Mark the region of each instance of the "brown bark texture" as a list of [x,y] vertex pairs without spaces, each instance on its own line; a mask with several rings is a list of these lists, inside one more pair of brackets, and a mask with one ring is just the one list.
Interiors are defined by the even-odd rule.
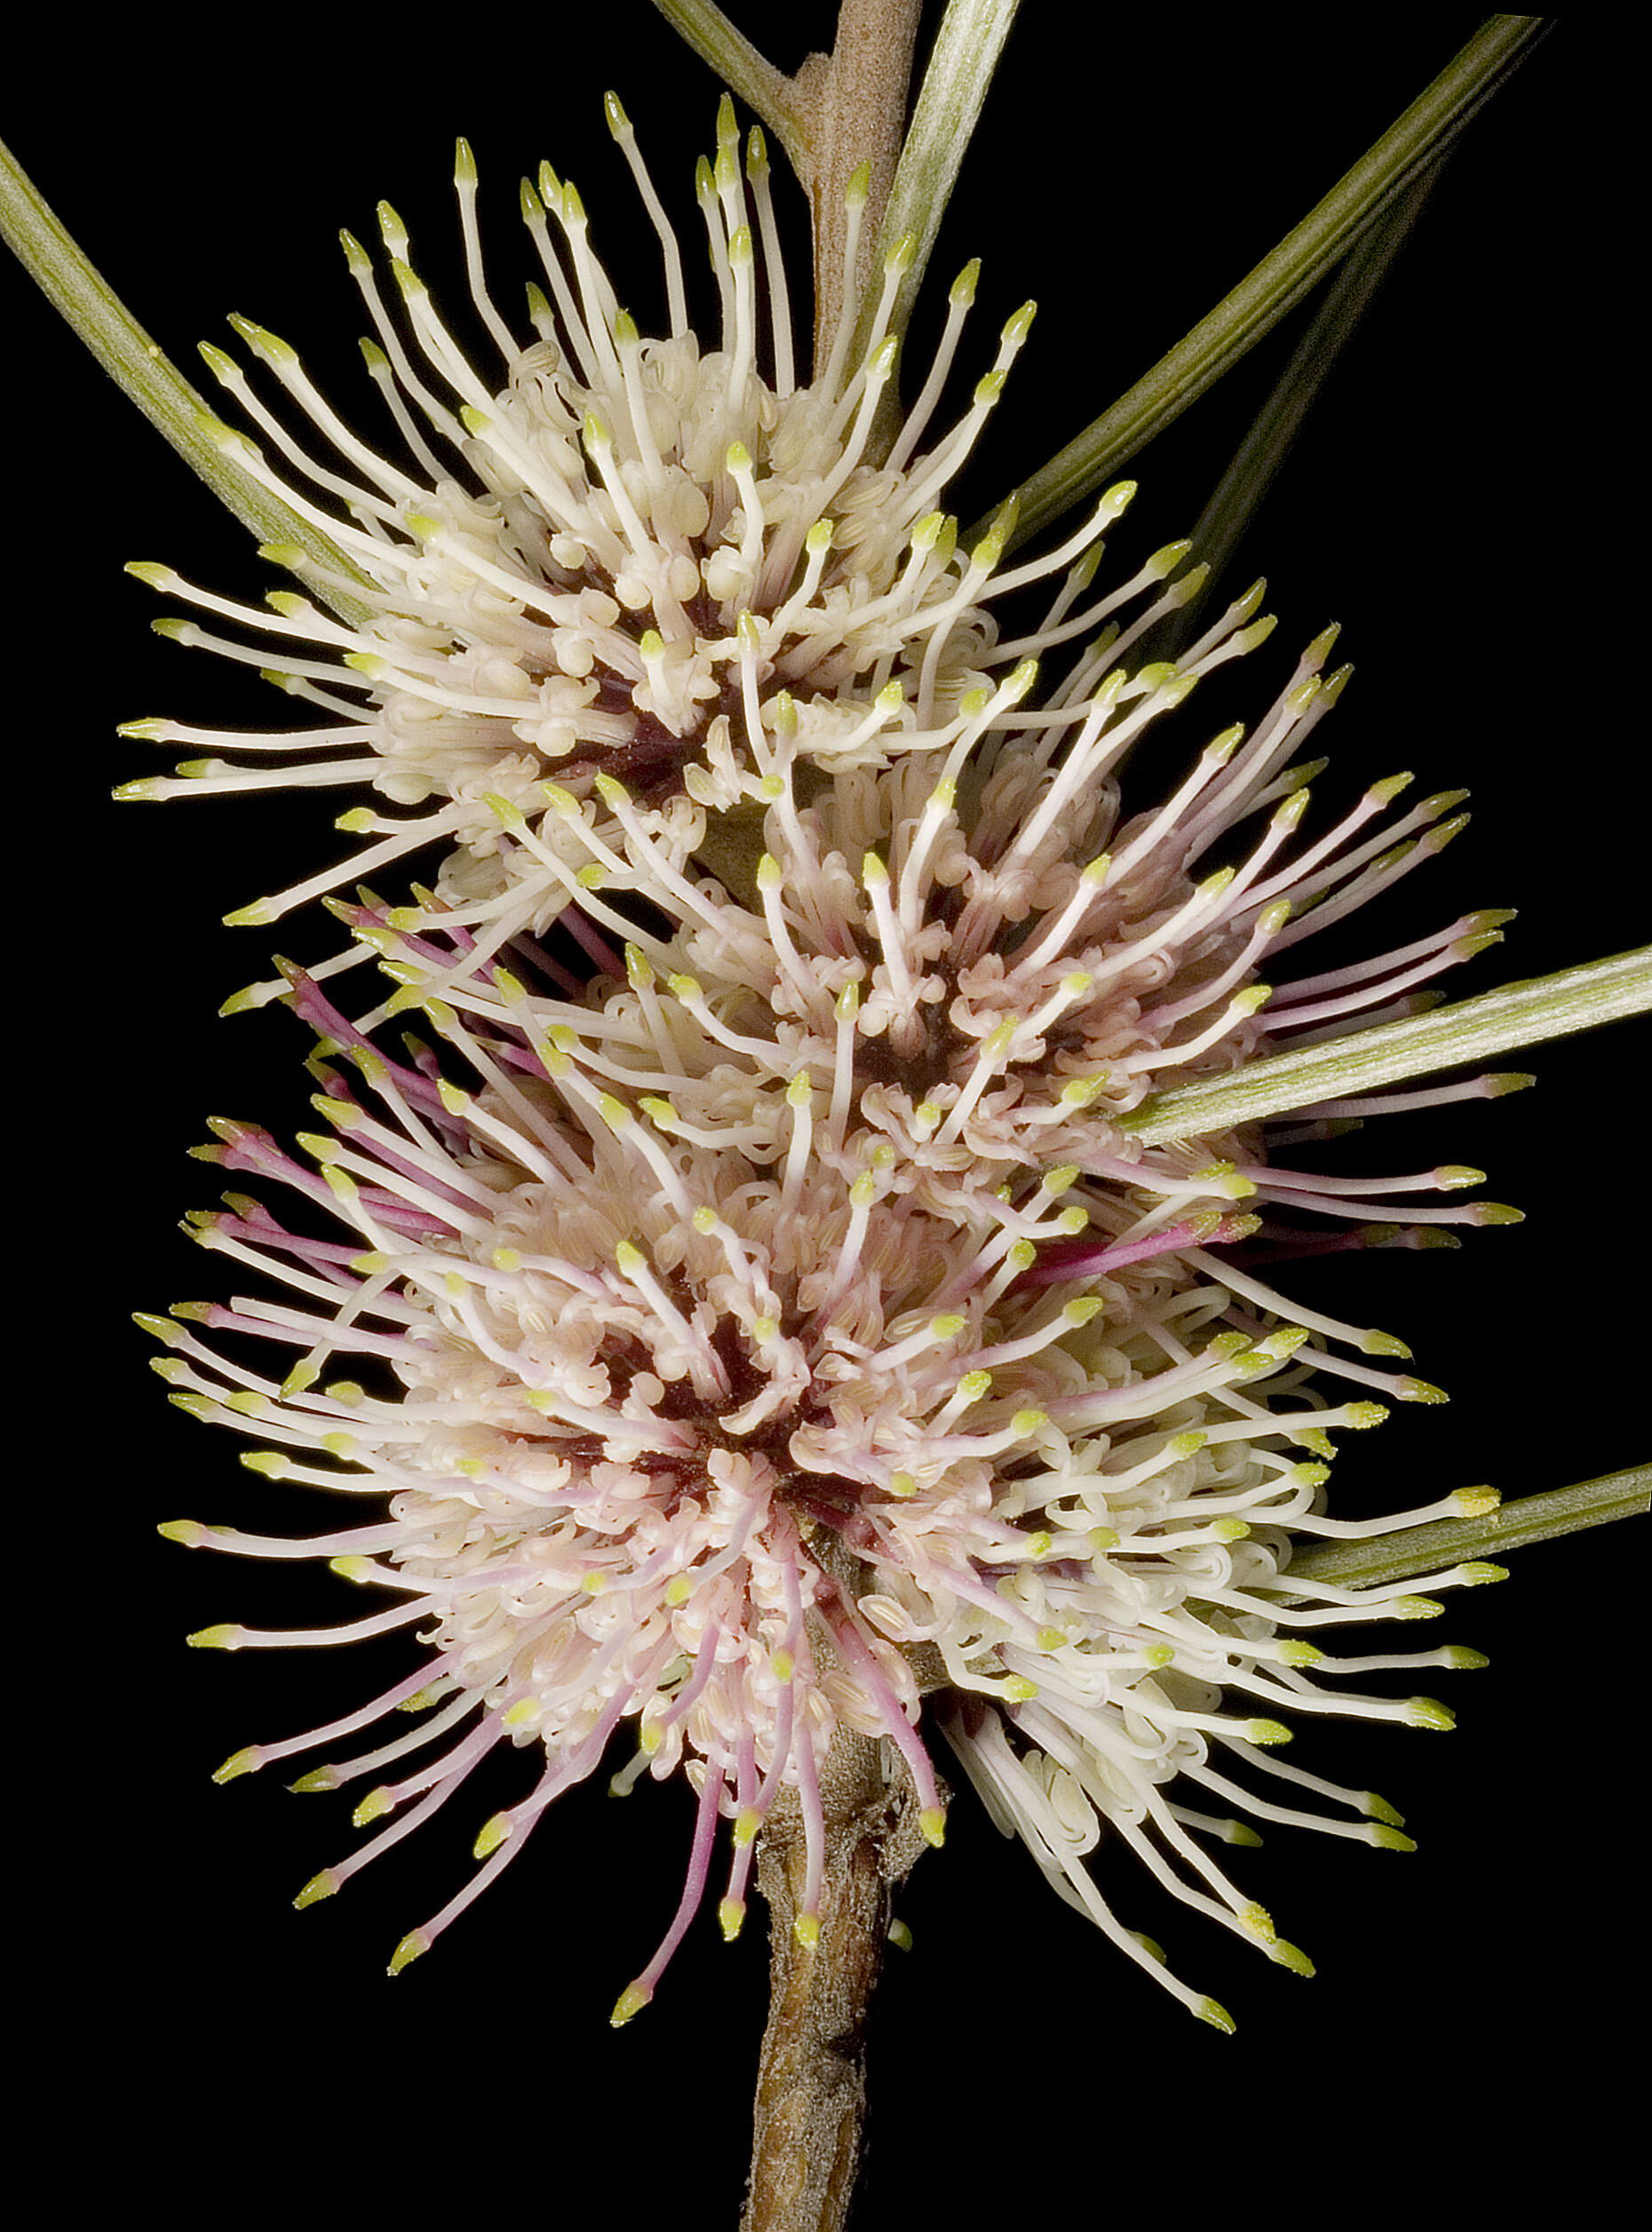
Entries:
[[907,102],[921,0],[843,0],[833,54],[810,56],[795,82],[814,115],[812,156],[806,185],[811,203],[814,250],[816,371],[823,361],[837,324],[844,293],[845,193],[851,176],[863,161],[870,163],[871,176],[854,276],[855,295],[863,293],[904,137]]
[[794,1793],[787,1791],[771,1812],[759,1850],[758,1884],[770,1909],[771,2004],[759,2065],[751,2180],[741,2232],[843,2232],[855,2185],[866,2110],[865,2032],[888,1927],[891,1894],[924,1847],[916,1799],[901,1763],[887,1744],[841,1728],[822,1773],[827,1847],[818,1943],[806,1947],[793,1931],[804,1889],[806,1855]]

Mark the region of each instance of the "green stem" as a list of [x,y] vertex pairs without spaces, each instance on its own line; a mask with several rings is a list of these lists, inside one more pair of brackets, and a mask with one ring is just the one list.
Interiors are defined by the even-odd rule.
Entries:
[[892,188],[872,268],[874,289],[862,311],[862,340],[870,326],[886,256],[904,235],[911,234],[917,250],[894,305],[889,330],[903,336],[958,171],[981,114],[987,91],[1020,0],[950,0],[929,59]]
[[727,87],[775,133],[798,177],[806,179],[813,139],[806,106],[799,98],[798,83],[769,62],[710,0],[654,0],[657,9],[680,36],[702,56]]
[[1285,1578],[1300,1577],[1340,1587],[1363,1588],[1419,1577],[1462,1561],[1480,1560],[1618,1519],[1646,1513],[1652,1505],[1652,1464],[1633,1466],[1597,1479],[1507,1502],[1485,1518],[1440,1521],[1364,1542],[1317,1544],[1293,1555]]
[[[1210,570],[1201,592],[1139,646],[1138,658],[1173,660],[1199,631],[1198,614],[1222,580],[1225,567],[1283,465],[1338,355],[1353,336],[1444,167],[1437,161],[1362,236],[1326,291],[1320,308],[1190,532],[1194,552]],[[990,523],[983,520],[973,538]]]
[[[359,570],[332,542],[234,466],[220,451],[207,427],[215,421],[210,408],[117,298],[71,238],[6,147],[0,144],[0,233],[47,297],[107,370],[203,481],[261,542],[295,544],[329,568],[365,582]],[[368,608],[335,592],[326,599],[341,616],[357,623],[369,616]]]
[[1652,1009],[1652,946],[1531,980],[1355,1034],[1348,1038],[1261,1058],[1227,1074],[1156,1094],[1115,1122],[1117,1128],[1147,1144],[1203,1136],[1462,1064],[1478,1062],[1532,1043],[1557,1037]]
[[1542,17],[1499,15],[1489,18],[1442,74],[1320,203],[1222,302],[1122,397],[1021,488],[1016,541],[1022,540],[1101,485],[1260,339],[1348,250],[1368,225],[1458,132],[1545,24]]

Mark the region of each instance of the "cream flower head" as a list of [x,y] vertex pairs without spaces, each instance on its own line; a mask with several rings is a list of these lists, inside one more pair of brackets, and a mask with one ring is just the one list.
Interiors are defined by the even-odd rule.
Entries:
[[[1338,1711],[1442,1728],[1442,1706],[1319,1688],[1317,1628],[1439,1609],[1400,1587],[1357,1593],[1285,1580],[1291,1536],[1379,1531],[1323,1515],[1333,1430],[1378,1424],[1390,1399],[1438,1401],[1427,1383],[1342,1353],[1404,1357],[1391,1336],[1307,1316],[1227,1255],[1273,1213],[1285,1244],[1305,1211],[1347,1219],[1367,1241],[1370,1196],[1472,1184],[1461,1168],[1357,1182],[1275,1169],[1244,1134],[1143,1150],[1119,1122],[1155,1084],[1243,1060],[1267,1001],[1258,957],[1292,941],[1291,895],[1335,919],[1422,857],[1403,821],[1367,837],[1398,787],[1386,782],[1288,866],[1304,794],[1279,772],[1323,697],[1315,645],[1251,740],[1220,736],[1164,809],[1124,822],[1104,769],[1159,696],[1185,694],[1176,670],[1108,676],[1060,759],[993,730],[1006,694],[974,693],[945,761],[819,774],[782,719],[758,782],[770,804],[752,908],[695,869],[687,816],[640,805],[609,774],[552,801],[568,845],[599,872],[570,883],[603,976],[576,1000],[536,974],[535,941],[481,958],[463,909],[340,909],[401,987],[363,1028],[306,972],[288,968],[290,1003],[322,1034],[317,1177],[254,1128],[226,1124],[213,1158],[332,1207],[349,1235],[321,1241],[239,1195],[198,1236],[298,1288],[303,1306],[188,1306],[187,1322],[300,1347],[285,1378],[258,1373],[159,1318],[179,1400],[208,1418],[254,1417],[276,1442],[254,1463],[310,1485],[389,1497],[386,1520],[288,1546],[407,1599],[345,1635],[430,1621],[440,1667],[322,1729],[235,1754],[230,1775],[350,1734],[418,1694],[452,1748],[367,1796],[360,1823],[417,1805],[301,1894],[312,1903],[442,1804],[497,1742],[541,1747],[538,1783],[481,1832],[479,1876],[399,1948],[405,1966],[506,1866],[552,1797],[591,1773],[622,1722],[639,1729],[634,1774],[684,1768],[701,1799],[686,1886],[663,1942],[619,2000],[618,2021],[646,2003],[707,1886],[719,1815],[734,1824],[724,1927],[739,1927],[753,1840],[780,1790],[796,1791],[808,1854],[799,1931],[812,1932],[826,1853],[820,1780],[839,1728],[886,1738],[904,1760],[922,1831],[939,1843],[944,1815],[919,1701],[940,1693],[939,1727],[997,1819],[1021,1833],[1055,1886],[1206,2020],[1229,2021],[1122,1926],[1082,1863],[1107,1824],[1194,1906],[1306,1966],[1201,1840],[1231,1830],[1169,1789],[1180,1781],[1273,1818],[1403,1846],[1385,1803],[1278,1765],[1283,1712]],[[1489,934],[1460,922],[1402,952],[1280,991],[1284,1033],[1378,1005]],[[420,1747],[418,1732],[312,1772],[312,1789],[371,1774]],[[1225,1756],[1331,1801],[1329,1815],[1236,1785]],[[391,1059],[376,1027],[417,1008],[443,1045]],[[534,860],[559,857],[508,799],[493,802],[507,842]],[[167,1530],[189,1544],[261,1554],[282,1546],[181,1521]],[[1408,1208],[1402,1239],[1507,1211]],[[1241,864],[1195,878],[1199,854],[1249,827]],[[1478,1664],[1453,1648],[1328,1670]],[[377,1360],[377,1388],[321,1375],[352,1352]],[[226,1626],[195,1639],[230,1648],[306,1640]],[[1480,1491],[1431,1503],[1410,1521],[1489,1507]],[[1354,1381],[1354,1400],[1328,1400],[1318,1375]],[[1494,1577],[1471,1561],[1435,1585]]]
[[[205,359],[266,445],[221,426],[219,448],[338,552],[331,568],[288,545],[266,550],[346,617],[294,591],[273,592],[266,612],[195,589],[162,564],[130,569],[213,616],[275,639],[255,652],[190,620],[157,624],[179,639],[252,663],[329,721],[266,735],[230,735],[146,719],[123,734],[212,747],[213,756],[122,786],[125,798],[371,782],[389,805],[425,809],[408,819],[353,808],[341,826],[376,839],[352,862],[241,910],[236,919],[266,924],[303,900],[437,838],[451,845],[441,890],[499,940],[544,924],[566,903],[557,874],[520,853],[501,858],[490,795],[545,822],[544,780],[584,798],[598,771],[618,776],[659,802],[690,794],[713,810],[736,805],[763,770],[766,728],[786,717],[822,767],[852,767],[949,743],[996,651],[984,599],[1041,573],[1068,569],[1048,629],[1052,643],[1076,639],[1180,564],[1179,544],[1108,598],[1080,603],[1100,554],[1097,536],[1130,493],[1116,490],[1081,534],[1048,560],[996,579],[1009,519],[966,553],[938,502],[993,409],[1032,321],[1030,303],[1008,321],[962,420],[924,449],[975,291],[975,265],[959,275],[929,377],[890,441],[871,444],[896,357],[886,325],[912,243],[894,250],[869,334],[854,338],[852,290],[816,376],[799,383],[762,134],[753,131],[743,169],[731,102],[719,112],[716,162],[701,163],[698,196],[723,306],[720,346],[704,349],[688,326],[679,247],[618,100],[608,111],[665,257],[670,333],[643,338],[595,254],[580,193],[544,165],[520,209],[549,290],[529,285],[529,342],[496,309],[482,266],[473,160],[461,141],[457,175],[473,304],[502,362],[489,377],[467,360],[412,267],[407,232],[386,204],[379,223],[403,318],[393,320],[371,257],[348,234],[345,249],[377,332],[366,359],[401,433],[406,459],[384,457],[345,426],[286,342],[242,317],[235,330],[347,470],[318,459],[260,400],[234,358],[209,346]],[[867,187],[862,171],[849,186],[845,263],[854,270]]]

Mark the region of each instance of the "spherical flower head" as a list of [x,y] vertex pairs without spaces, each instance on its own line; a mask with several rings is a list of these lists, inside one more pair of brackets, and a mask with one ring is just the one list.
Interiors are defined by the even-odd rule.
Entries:
[[[364,873],[433,838],[449,846],[441,892],[495,927],[540,929],[566,903],[574,870],[545,800],[546,780],[582,800],[605,771],[653,802],[722,812],[755,793],[778,725],[824,767],[846,767],[943,742],[963,696],[991,681],[996,627],[981,608],[1010,520],[966,552],[938,501],[993,409],[1030,323],[1031,305],[1009,321],[961,422],[921,450],[974,292],[974,266],[959,278],[933,373],[890,444],[880,427],[896,359],[889,320],[912,244],[893,250],[869,336],[854,342],[854,290],[810,381],[794,376],[789,300],[759,134],[743,168],[728,104],[698,193],[722,306],[719,345],[705,346],[688,326],[679,246],[616,101],[609,114],[664,250],[670,332],[645,339],[594,252],[579,191],[544,168],[520,203],[546,287],[529,287],[530,339],[498,312],[482,267],[473,163],[462,143],[457,174],[471,295],[500,364],[477,369],[413,269],[406,231],[386,204],[379,219],[393,291],[363,247],[346,234],[346,252],[376,330],[367,361],[396,423],[402,456],[384,455],[354,434],[314,388],[290,345],[243,318],[235,330],[312,426],[300,441],[221,349],[206,361],[260,437],[218,427],[220,449],[338,554],[329,563],[290,544],[266,551],[315,593],[274,592],[266,613],[195,589],[162,564],[132,568],[154,584],[275,641],[261,659],[268,679],[329,719],[256,739],[141,720],[125,733],[217,748],[168,776],[123,785],[132,797],[369,781],[395,814],[353,807],[341,825],[374,840],[351,867]],[[265,923],[351,872],[349,867],[254,902],[235,918]],[[545,843],[531,855],[500,845],[500,813],[530,817]],[[245,649],[195,622],[163,621],[166,632],[246,659]],[[859,173],[849,192],[846,267],[854,270],[866,186]],[[1085,550],[1128,496],[1118,490],[1084,532]],[[758,364],[759,297],[766,295],[773,357]]]
[[[821,1768],[840,1727],[888,1738],[904,1760],[920,1822],[939,1843],[942,1798],[918,1724],[923,1694],[944,1691],[940,1725],[997,1815],[1021,1831],[1045,1871],[1135,1958],[1145,1958],[1080,1864],[1106,1824],[1147,1854],[1162,1836],[1191,1903],[1272,1944],[1271,1926],[1196,1842],[1163,1788],[1178,1777],[1232,1788],[1209,1764],[1213,1744],[1254,1764],[1286,1733],[1275,1708],[1417,1718],[1418,1706],[1321,1694],[1301,1670],[1317,1652],[1275,1632],[1286,1529],[1314,1530],[1330,1429],[1374,1424],[1378,1405],[1328,1402],[1304,1378],[1305,1327],[1283,1325],[1189,1243],[1221,1237],[1219,1216],[1176,1224],[1153,1187],[1088,1184],[1068,1164],[988,1187],[979,1155],[940,1215],[889,1135],[817,1098],[811,1075],[741,1074],[691,996],[654,1029],[676,1097],[641,1092],[613,1052],[647,1036],[653,987],[617,989],[546,1028],[559,1004],[496,965],[443,996],[407,985],[393,1004],[421,1006],[439,1041],[394,1060],[293,970],[292,1004],[356,1065],[359,1084],[325,1057],[311,1172],[256,1127],[223,1124],[211,1160],[295,1190],[345,1227],[343,1240],[287,1226],[242,1193],[196,1225],[203,1242],[287,1280],[300,1305],[190,1306],[161,1366],[186,1408],[270,1437],[261,1470],[384,1496],[386,1515],[361,1529],[290,1545],[177,1522],[167,1532],[222,1551],[314,1556],[404,1601],[325,1640],[422,1624],[439,1664],[330,1727],[235,1755],[235,1773],[359,1730],[417,1694],[446,1751],[369,1789],[357,1823],[398,1817],[300,1895],[319,1898],[441,1806],[498,1744],[537,1752],[537,1781],[480,1833],[473,1881],[399,1949],[397,1966],[423,1951],[509,1862],[554,1796],[592,1773],[623,1722],[639,1746],[620,1783],[680,1768],[698,1788],[699,1816],[678,1913],[617,2012],[644,2005],[707,1887],[719,1817],[732,1828],[725,1918],[742,1912],[754,1840],[780,1789],[796,1790],[808,1855],[802,1921],[816,1915],[825,1860]],[[421,1730],[311,1771],[311,1788],[369,1777],[421,1747]],[[298,1347],[281,1378],[230,1362],[193,1324]],[[1308,1625],[1387,1609],[1393,1593],[1319,1593]],[[196,1639],[237,1648],[314,1640],[225,1628]],[[1357,1819],[1330,1826],[1370,1838],[1362,1796],[1337,1792]],[[1169,1988],[1207,2015],[1204,1997],[1166,1974]],[[1100,1224],[1081,1262],[1060,1251]]]

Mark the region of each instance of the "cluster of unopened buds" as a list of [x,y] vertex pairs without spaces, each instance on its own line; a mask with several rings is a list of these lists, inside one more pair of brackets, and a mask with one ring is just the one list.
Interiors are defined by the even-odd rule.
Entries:
[[[367,1501],[365,1521],[298,1542],[174,1522],[176,1539],[238,1553],[322,1559],[391,1603],[323,1636],[210,1628],[196,1642],[258,1648],[417,1628],[435,1660],[330,1725],[236,1753],[223,1778],[321,1751],[300,1789],[367,1783],[356,1823],[385,1824],[300,1894],[321,1899],[443,1806],[497,1745],[538,1760],[528,1793],[481,1828],[472,1882],[396,1950],[405,1966],[512,1860],[552,1799],[593,1773],[623,1726],[637,1746],[616,1786],[682,1771],[700,1799],[686,1885],[663,1942],[618,2001],[616,2021],[645,2004],[711,1881],[719,1820],[733,1827],[720,1919],[739,1929],[756,1839],[779,1792],[794,1793],[809,1862],[797,1932],[814,1940],[826,1855],[821,1772],[839,1728],[890,1741],[931,1843],[944,1828],[934,1734],[1057,1889],[1198,2014],[1229,2019],[1116,1918],[1085,1862],[1105,1832],[1196,1909],[1306,1968],[1215,1855],[1248,1815],[1403,1848],[1393,1809],[1283,1760],[1290,1720],[1326,1711],[1443,1728],[1441,1704],[1346,1688],[1366,1672],[1481,1664],[1469,1650],[1330,1657],[1322,1631],[1440,1609],[1398,1586],[1352,1591],[1290,1575],[1291,1545],[1489,1508],[1475,1489],[1368,1525],[1326,1515],[1333,1435],[1439,1396],[1392,1337],[1296,1307],[1259,1275],[1268,1262],[1338,1244],[1418,1245],[1515,1213],[1487,1203],[1416,1203],[1478,1182],[1461,1167],[1354,1180],[1282,1164],[1259,1129],[1145,1148],[1123,1122],[1153,1092],[1403,1012],[1415,989],[1495,936],[1501,916],[1468,916],[1370,961],[1291,976],[1291,949],[1392,886],[1455,833],[1459,793],[1402,809],[1395,776],[1309,838],[1307,744],[1347,679],[1315,638],[1251,728],[1227,727],[1175,770],[1162,804],[1126,808],[1152,726],[1269,634],[1259,584],[1170,661],[1130,655],[1203,583],[1174,544],[1099,594],[1101,536],[1133,492],[1117,486],[1059,548],[1007,567],[1011,512],[966,551],[939,501],[990,412],[1032,317],[1018,312],[957,423],[931,436],[977,281],[965,272],[917,400],[882,433],[904,242],[858,348],[852,289],[814,379],[799,384],[761,136],[743,163],[728,103],[698,191],[723,311],[717,349],[690,330],[679,245],[613,98],[608,116],[663,248],[670,334],[644,340],[592,250],[579,194],[546,168],[520,199],[549,290],[529,289],[529,343],[499,313],[483,271],[469,150],[457,171],[471,292],[504,369],[477,369],[414,274],[400,222],[381,211],[400,322],[363,249],[345,241],[377,338],[367,357],[405,447],[393,461],[344,426],[283,341],[238,327],[339,465],[313,456],[224,353],[207,358],[268,446],[223,428],[221,447],[340,554],[268,550],[306,585],[256,610],[136,569],[279,649],[162,624],[266,671],[306,712],[296,728],[234,736],[146,720],[126,732],[210,752],[128,795],[371,782],[385,803],[342,817],[370,842],[353,860],[242,910],[258,924],[441,838],[439,880],[405,904],[333,899],[351,947],[231,1004],[281,997],[315,1033],[320,1132],[290,1152],[258,1126],[225,1123],[206,1155],[258,1192],[193,1220],[205,1247],[257,1271],[258,1294],[150,1318],[178,1402],[259,1434],[255,1470]],[[1369,1110],[1500,1092],[1523,1080],[1489,1078],[1294,1115],[1298,1142]],[[997,600],[1044,584],[1042,616],[1002,640]],[[355,964],[377,957],[394,989],[351,999]],[[846,265],[857,258],[862,177],[850,187]],[[1470,1563],[1436,1577],[1435,1591],[1495,1577]],[[254,1370],[263,1338],[298,1360]]]

